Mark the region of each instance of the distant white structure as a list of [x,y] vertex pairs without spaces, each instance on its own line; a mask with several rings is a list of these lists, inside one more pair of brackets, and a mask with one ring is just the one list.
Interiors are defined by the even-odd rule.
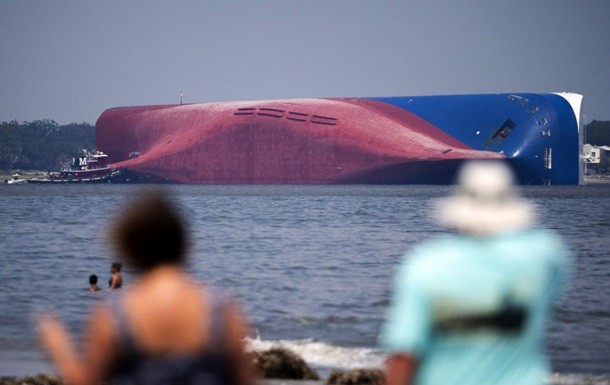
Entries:
[[583,159],[585,163],[590,164],[599,164],[602,159],[608,156],[608,152],[610,152],[610,146],[594,146],[586,143],[583,147]]

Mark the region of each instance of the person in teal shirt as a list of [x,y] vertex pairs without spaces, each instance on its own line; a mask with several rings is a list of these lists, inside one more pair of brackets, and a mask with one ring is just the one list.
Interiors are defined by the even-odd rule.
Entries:
[[425,242],[408,252],[396,274],[390,309],[382,329],[379,343],[390,355],[386,367],[387,385],[515,384],[538,385],[545,383],[550,366],[544,347],[545,329],[553,302],[566,284],[569,267],[569,251],[559,237],[551,231],[534,227],[536,207],[520,197],[513,185],[512,172],[503,162],[468,162],[460,173],[459,183],[453,196],[439,202],[434,213],[441,223],[455,230],[455,234]]

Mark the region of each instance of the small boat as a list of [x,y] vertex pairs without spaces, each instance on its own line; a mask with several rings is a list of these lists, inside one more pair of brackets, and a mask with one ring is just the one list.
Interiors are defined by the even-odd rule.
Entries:
[[13,179],[5,180],[5,183],[10,184],[26,184],[29,182],[25,179],[22,179],[20,175],[18,174],[14,174],[13,173],[12,178]]
[[91,153],[85,150],[76,157],[72,158],[71,164],[64,166],[60,172],[51,172],[43,178],[33,178],[28,181],[32,183],[40,184],[45,183],[57,184],[68,183],[107,183],[115,181],[121,175],[121,169],[117,168],[109,167],[107,161],[108,156],[102,152],[98,151]]

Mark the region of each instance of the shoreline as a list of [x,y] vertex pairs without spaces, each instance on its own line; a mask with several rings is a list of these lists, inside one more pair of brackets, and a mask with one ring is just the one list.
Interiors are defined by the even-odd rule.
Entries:
[[[380,375],[375,373],[376,382],[371,382],[371,371],[377,371],[382,368],[373,364],[369,360],[363,361],[358,361],[359,365],[347,365],[353,369],[312,365],[303,359],[302,354],[296,353],[288,349],[281,348],[277,349],[271,348],[259,351],[270,352],[276,350],[283,350],[290,353],[287,358],[276,354],[274,358],[267,357],[262,361],[273,362],[272,366],[256,366],[263,371],[261,375],[282,377],[288,373],[292,377],[298,368],[308,367],[313,370],[319,379],[257,378],[255,381],[256,385],[382,385],[378,380]],[[5,356],[0,362],[0,385],[65,385],[61,380],[52,364],[41,356],[21,356],[6,360]],[[570,373],[550,372],[546,378],[545,385],[610,385],[610,372],[601,374],[585,373]],[[332,373],[335,369],[349,376],[331,382]],[[262,367],[272,368],[270,372]],[[291,368],[286,373],[283,368]],[[297,373],[304,374],[303,370]]]
[[[64,385],[51,363],[47,361],[30,360],[21,358],[22,359],[2,360],[0,367],[0,385]],[[275,365],[287,365],[292,368],[298,367],[299,361],[301,365],[308,366],[319,375],[319,379],[314,380],[271,378],[257,378],[256,385],[329,385],[330,374],[333,368],[326,368],[316,367],[304,361],[300,355],[296,354],[290,358],[296,360],[291,362],[283,361],[279,362],[276,356]],[[550,372],[543,384],[550,385],[610,385],[610,373],[599,374]],[[356,369],[337,369],[346,374],[352,372],[351,378],[346,378],[346,382],[338,382],[331,385],[377,385],[370,382],[370,377],[354,376],[354,372],[365,370],[378,370],[373,364]],[[281,372],[267,372],[267,375],[278,375],[282,376]]]
[[584,180],[584,184],[587,185],[592,184],[590,185],[605,184],[610,184],[610,176],[608,176],[602,175],[604,176],[592,177],[585,177]]
[[[547,378],[545,384],[550,385],[610,385],[610,376],[597,375],[575,374],[551,373]],[[13,376],[8,376],[0,375],[0,385],[65,385],[58,375],[50,373],[40,373],[35,375]],[[255,384],[262,385],[326,385],[328,379],[316,380],[269,379],[258,379]],[[361,385],[372,385],[368,382],[362,382]],[[350,383],[350,385],[360,385],[357,383]]]

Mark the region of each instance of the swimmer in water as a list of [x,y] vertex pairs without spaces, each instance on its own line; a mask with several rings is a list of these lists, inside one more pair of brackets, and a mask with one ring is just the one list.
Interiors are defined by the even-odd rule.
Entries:
[[109,281],[109,287],[111,290],[116,289],[118,289],[122,287],[122,277],[120,273],[122,267],[122,263],[118,262],[112,263],[111,270],[112,275]]
[[100,291],[102,289],[98,286],[97,281],[98,283],[98,279],[97,275],[93,274],[89,276],[89,282],[90,286],[89,287],[89,291],[94,292]]

